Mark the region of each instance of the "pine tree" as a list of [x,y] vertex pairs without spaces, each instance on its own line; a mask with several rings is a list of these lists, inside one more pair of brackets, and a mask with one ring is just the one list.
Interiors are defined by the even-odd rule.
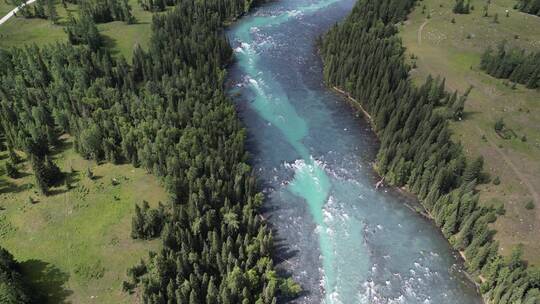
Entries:
[[479,180],[480,176],[483,166],[483,158],[484,157],[480,156],[473,161],[468,164],[464,171],[463,175],[463,179],[464,183],[469,183],[475,180]]
[[18,176],[18,171],[16,167],[11,161],[7,161],[5,164],[5,169],[8,176],[12,178],[17,178]]
[[215,285],[213,276],[212,278],[211,276],[208,286],[208,289],[206,295],[206,303],[209,304],[215,304],[219,303],[218,300],[219,291]]
[[43,1],[45,0],[36,0],[34,8],[34,15],[35,17],[44,19],[47,17],[45,12],[45,8],[43,4]]
[[47,0],[47,11],[48,19],[54,24],[56,24],[58,20],[58,15],[55,4],[55,0]]
[[47,169],[45,165],[44,160],[36,156],[32,155],[30,157],[31,162],[31,166],[34,173],[34,176],[37,188],[39,189],[42,194],[47,195],[49,190],[49,186],[47,178]]

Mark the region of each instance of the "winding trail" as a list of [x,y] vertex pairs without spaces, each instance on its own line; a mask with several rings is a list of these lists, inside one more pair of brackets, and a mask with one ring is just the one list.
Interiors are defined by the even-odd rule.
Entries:
[[418,44],[421,45],[422,36],[422,32],[425,26],[428,24],[429,20],[427,18],[420,26],[418,32],[417,41],[418,39]]
[[[486,140],[495,151],[501,156],[504,161],[512,170],[517,176],[520,179],[521,183],[525,185],[528,189],[530,193],[533,197],[533,199],[537,204],[540,203],[540,195],[536,191],[534,187],[522,172],[518,169],[507,155],[497,146],[495,142],[492,141],[490,137],[486,136]],[[477,125],[476,128],[481,135],[483,132]],[[540,213],[537,213],[537,216],[540,220]]]
[[10,11],[10,12],[0,19],[0,25],[1,25],[7,21],[12,17],[23,7],[27,5],[35,2],[37,0],[28,0],[27,2],[18,7],[17,7]]

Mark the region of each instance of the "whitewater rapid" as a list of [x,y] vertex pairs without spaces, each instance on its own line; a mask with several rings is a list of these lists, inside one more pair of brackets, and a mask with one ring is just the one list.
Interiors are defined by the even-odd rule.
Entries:
[[354,4],[352,0],[283,0],[260,7],[228,30],[228,35],[235,53],[236,63],[230,70],[231,90],[250,135],[249,144],[255,168],[263,184],[263,191],[267,197],[266,214],[276,233],[277,260],[281,262],[280,267],[290,273],[307,291],[295,302],[336,304],[341,303],[481,303],[473,283],[468,282],[454,253],[434,225],[405,206],[416,202],[391,189],[375,190],[374,184],[375,175],[371,168],[377,146],[377,142],[367,123],[352,113],[343,100],[325,88],[322,79],[322,65],[316,53],[315,39],[334,23],[342,19]]

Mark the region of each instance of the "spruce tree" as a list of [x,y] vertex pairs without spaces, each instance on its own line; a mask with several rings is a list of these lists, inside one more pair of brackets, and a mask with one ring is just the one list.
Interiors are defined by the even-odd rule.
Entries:
[[45,195],[48,195],[49,190],[49,186],[47,176],[47,169],[44,161],[42,158],[32,155],[30,155],[31,166],[34,173],[35,183],[40,192]]
[[47,18],[45,11],[45,6],[44,8],[43,1],[45,0],[36,0],[34,8],[34,15],[35,17],[44,19]]
[[483,166],[483,158],[484,157],[480,156],[474,160],[467,165],[464,171],[463,176],[463,182],[465,183],[469,183],[475,180],[479,180],[480,176]]
[[56,24],[58,20],[58,15],[55,4],[55,0],[47,0],[47,11],[48,19],[54,24]]
[[18,176],[18,171],[16,167],[11,161],[7,161],[5,164],[5,169],[8,176],[12,178],[17,178]]

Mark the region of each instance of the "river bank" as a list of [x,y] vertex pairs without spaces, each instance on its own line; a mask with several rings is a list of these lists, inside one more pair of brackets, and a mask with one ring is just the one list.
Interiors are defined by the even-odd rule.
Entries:
[[248,146],[251,153],[254,169],[260,179],[266,197],[264,217],[274,228],[279,258],[287,260],[280,266],[303,286],[306,292],[294,302],[301,303],[440,303],[481,303],[475,289],[462,272],[462,267],[445,240],[431,222],[406,205],[414,206],[414,200],[403,193],[390,188],[376,190],[373,181],[378,177],[371,167],[379,143],[368,123],[351,112],[341,96],[326,87],[322,79],[322,63],[314,46],[315,39],[347,15],[354,4],[353,0],[330,1],[284,0],[279,2],[265,5],[244,17],[228,29],[228,35],[235,52],[236,61],[229,70],[229,78],[232,85],[231,94],[237,105],[237,110],[248,131]]
[[[432,222],[435,228],[442,233],[439,227],[435,224],[435,220],[428,210],[424,207],[415,194],[408,190],[406,186],[400,187],[393,186],[390,184],[389,186],[418,202],[413,206],[408,203],[404,203],[404,206],[424,217]],[[371,125],[373,130],[375,129],[375,125],[370,114],[363,108],[360,102],[352,97],[349,93],[334,86],[330,88],[344,97],[353,108],[360,111]],[[467,271],[463,272],[471,282],[475,285],[479,292],[480,284],[476,280],[474,275]],[[459,255],[463,266],[468,261],[463,251],[453,250]],[[380,179],[384,179],[384,177],[377,169],[376,163],[373,163],[372,169],[376,172]],[[482,282],[486,280],[480,275],[476,277]],[[376,135],[375,131],[374,132],[373,131],[375,137]],[[484,303],[487,303],[484,298]]]

